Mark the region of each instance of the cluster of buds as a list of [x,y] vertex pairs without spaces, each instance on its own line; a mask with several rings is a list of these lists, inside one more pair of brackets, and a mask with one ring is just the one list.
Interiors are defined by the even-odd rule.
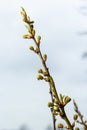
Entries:
[[[56,126],[60,129],[63,129],[64,128],[68,130],[70,130],[69,126],[64,126],[64,125],[60,123]],[[73,127],[76,125],[73,123],[72,126]],[[78,130],[80,129],[76,129],[74,130]],[[76,126],[76,128],[77,128],[77,127]]]
[[[28,47],[30,48],[29,49],[37,54],[39,54],[40,50],[41,37],[42,36],[38,36],[37,39],[37,41],[34,39],[36,43],[36,48],[35,50],[33,46]],[[35,32],[34,34],[35,31],[33,29],[34,33],[33,31],[33,37],[31,38],[34,38]],[[44,58],[43,57],[43,59],[44,59]]]
[[[84,129],[87,130],[87,121],[83,119],[83,116],[79,110],[78,107],[77,103],[73,100],[74,108],[75,113],[73,117],[73,118],[75,122],[76,123],[80,123],[78,124],[83,125]],[[80,130],[78,129],[80,128],[76,129],[76,130]]]
[[68,104],[71,100],[72,99],[68,96],[65,96],[61,94],[60,93],[59,102],[59,106],[62,108],[66,106],[66,104]]
[[[66,128],[64,129],[70,130],[69,126],[65,126],[61,123],[60,123],[56,126],[61,129]],[[75,124],[76,123],[72,123],[71,125],[74,129]],[[75,130],[79,130],[77,126],[75,129]]]
[[52,114],[56,116],[58,115],[59,106],[55,105],[54,102],[48,102],[48,106],[51,110]]
[[[71,98],[67,96],[62,96],[62,94],[60,94],[60,101],[56,100],[56,98],[54,98],[54,105],[55,103],[54,108],[55,111],[59,111],[59,108],[63,108],[65,105],[71,101]],[[48,106],[50,107],[49,104]]]
[[37,54],[41,51],[37,48],[37,46],[35,50],[33,46],[30,46],[29,49],[35,53]]
[[71,98],[69,96],[65,96],[61,94],[60,95],[60,103],[62,107],[63,105],[63,107],[71,101]]
[[[29,49],[37,54],[39,54],[40,50],[39,46],[40,47],[41,40],[41,36],[37,36],[37,41],[35,38],[35,31],[33,23],[34,25],[34,21],[31,21],[29,16],[27,16],[27,14],[25,10],[23,9],[25,8],[21,8],[21,13],[23,21],[26,23],[25,27],[27,28],[28,32],[28,34],[23,35],[23,38],[26,39],[33,39],[34,40],[36,44],[36,48],[35,48],[32,46],[29,47]],[[43,55],[43,59],[46,60],[46,56],[44,57]],[[38,78],[39,80],[41,76],[39,76]],[[41,77],[41,79],[42,79],[42,78]]]
[[27,22],[27,16],[26,12],[22,6],[21,9],[21,15],[24,22]]
[[[35,50],[33,46],[28,47],[30,48],[29,49],[36,53],[37,54],[41,51],[39,49],[41,41],[41,36],[38,35],[37,37],[37,41],[35,38],[35,32],[34,25],[34,21],[31,21],[29,16],[27,16],[26,12],[23,7],[22,9],[21,7],[21,13],[23,21],[26,23],[25,27],[27,28],[28,32],[28,34],[23,35],[23,38],[26,39],[31,39],[35,40],[36,45],[36,49]],[[42,59],[46,60],[47,58],[46,59],[47,56],[46,55],[42,57],[44,58]]]
[[[53,102],[48,102],[48,107],[50,107],[52,114],[56,116],[59,115],[60,115],[61,118],[64,118],[65,114],[64,115],[64,111],[62,111],[66,104],[70,102],[71,100],[71,98],[67,96],[62,96],[64,95],[60,94],[59,101],[55,98],[57,97],[54,97]],[[58,125],[60,126],[61,129],[62,127],[62,125]],[[58,128],[59,128],[59,127],[58,126]]]
[[45,80],[46,82],[50,82],[49,75],[48,71],[44,71],[41,69],[38,70],[39,75],[37,77],[38,80]]
[[34,37],[35,36],[35,32],[34,27],[33,25],[34,21],[31,21],[29,16],[27,16],[26,12],[23,7],[22,9],[21,7],[21,13],[23,21],[26,23],[26,27],[28,31],[28,34],[24,35],[23,38],[28,39],[30,39]]

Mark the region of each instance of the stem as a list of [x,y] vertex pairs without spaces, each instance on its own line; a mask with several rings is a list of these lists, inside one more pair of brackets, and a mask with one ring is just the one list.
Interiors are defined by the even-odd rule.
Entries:
[[55,115],[52,114],[53,124],[53,130],[56,130],[56,122]]
[[84,124],[84,130],[87,130],[87,125]]
[[[54,114],[52,112],[53,112],[53,108],[51,108],[52,118],[53,122],[53,130],[56,130],[56,118]],[[51,100],[54,104],[54,102],[53,96],[50,90]]]
[[62,118],[64,119],[70,130],[73,130],[73,128],[65,112],[64,108],[62,108],[63,115]]
[[[49,79],[51,76],[46,64],[46,61],[45,63],[42,55],[42,54],[40,50],[40,47],[39,47],[35,38],[35,36],[33,39],[35,43],[37,48],[38,48],[39,52],[38,54],[41,60],[43,66],[45,70],[48,74]],[[53,96],[51,91],[51,87],[53,87],[56,93],[58,101],[59,101],[59,99],[55,85],[53,79],[50,81],[49,80],[50,91],[51,99],[54,104]],[[52,112],[51,110],[53,122],[53,129],[56,130],[56,120],[55,116]]]
[[39,52],[39,54],[38,54],[41,60],[43,66],[45,70],[48,74],[48,76],[51,80],[51,82],[49,82],[49,86],[51,87],[51,85],[54,89],[57,97],[56,97],[58,100],[59,102],[59,99],[55,85],[54,81],[51,75],[50,74],[50,73],[47,67],[46,62],[44,62],[42,54],[40,50],[40,47],[39,47],[35,38],[35,36],[33,39],[35,43],[37,48],[38,48]]

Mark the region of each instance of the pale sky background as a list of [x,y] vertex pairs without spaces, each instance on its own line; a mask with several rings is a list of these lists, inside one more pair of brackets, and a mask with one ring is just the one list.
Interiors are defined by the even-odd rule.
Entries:
[[[22,21],[20,14],[20,7],[23,6],[31,17],[31,19],[35,21],[35,27],[37,31],[37,35],[42,35],[42,49],[43,53],[48,53],[48,59],[47,64],[49,67],[50,71],[53,76],[59,93],[63,93],[65,95],[71,96],[71,98],[76,100],[82,113],[87,115],[87,58],[82,58],[83,53],[87,51],[87,35],[82,35],[87,33],[87,0],[43,0],[45,1],[37,0],[19,0],[21,1],[15,0],[16,1],[8,0],[0,1],[0,129],[18,129],[22,124],[26,124],[33,130],[44,130],[47,125],[51,124],[51,116],[50,111],[47,106],[48,101],[50,101],[50,96],[48,96],[49,89],[48,85],[42,81],[37,81],[36,78],[37,74],[37,70],[41,67],[40,61],[37,56],[30,52],[28,48],[32,43],[32,41],[24,40],[21,36],[27,32]],[[72,119],[73,113],[73,103],[71,102],[66,108],[68,112],[70,119]]]

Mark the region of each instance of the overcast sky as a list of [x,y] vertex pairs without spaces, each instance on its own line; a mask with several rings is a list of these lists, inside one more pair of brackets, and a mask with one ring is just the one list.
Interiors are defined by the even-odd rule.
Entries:
[[[42,35],[42,49],[43,53],[48,53],[48,59],[47,64],[51,73],[53,76],[59,93],[63,93],[65,95],[69,95],[72,99],[76,99],[77,103],[78,103],[79,107],[83,114],[86,114],[87,110],[86,99],[87,101],[87,57],[82,58],[83,54],[87,52],[87,34],[86,36],[87,30],[87,0],[43,0],[45,1],[37,0],[38,1],[32,0],[19,0],[21,1],[15,0],[16,1],[8,0],[4,0],[0,2],[0,129],[5,128],[9,129],[21,127],[19,125],[26,124],[34,130],[38,129],[43,130],[51,123],[51,116],[50,111],[47,107],[47,102],[50,101],[50,96],[48,96],[49,88],[47,84],[41,81],[39,83],[36,79],[37,74],[37,70],[41,67],[40,61],[37,56],[30,52],[28,48],[34,42],[22,39],[22,35],[27,32],[22,21],[20,14],[20,7],[23,6],[31,17],[31,19],[35,21],[35,27],[37,31],[36,35]],[[73,106],[71,102],[67,108],[70,118],[72,118],[73,112],[73,108],[70,107],[70,105]]]

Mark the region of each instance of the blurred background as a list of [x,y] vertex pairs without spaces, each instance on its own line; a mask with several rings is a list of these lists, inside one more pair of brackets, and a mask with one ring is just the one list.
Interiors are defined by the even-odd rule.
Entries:
[[[15,0],[16,1],[8,0],[4,0],[0,2],[0,129],[15,129],[44,130],[49,129],[52,125],[52,121],[50,111],[47,106],[47,104],[50,100],[50,95],[48,94],[49,90],[49,86],[43,81],[37,81],[36,77],[38,69],[43,67],[42,66],[39,59],[36,55],[29,51],[28,47],[34,43],[30,40],[24,40],[21,36],[27,33],[27,31],[22,20],[20,13],[20,8],[24,7],[31,19],[35,21],[35,27],[37,31],[36,35],[41,35],[42,37],[41,43],[42,52],[47,53],[48,57],[47,64],[51,73],[53,76],[58,92],[69,96],[73,99],[75,99],[78,105],[80,110],[83,114],[87,120],[87,106],[86,102],[87,98],[87,0],[43,0],[45,1],[37,0],[19,0],[21,1]],[[72,120],[73,115],[74,111],[72,101],[66,106],[66,112],[68,112],[68,117]],[[59,117],[57,122],[62,122]]]

